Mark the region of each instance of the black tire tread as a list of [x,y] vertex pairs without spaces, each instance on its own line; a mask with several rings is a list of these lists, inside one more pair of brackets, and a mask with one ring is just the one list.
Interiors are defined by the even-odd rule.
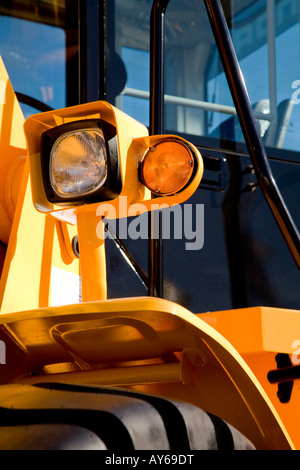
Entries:
[[163,398],[114,388],[82,386],[58,383],[54,384],[47,383],[34,385],[6,385],[1,387],[3,391],[0,400],[0,450],[55,449],[92,449],[114,451],[151,450],[171,450],[185,452],[189,450],[247,450],[255,449],[245,436],[219,418],[207,413],[193,405]]

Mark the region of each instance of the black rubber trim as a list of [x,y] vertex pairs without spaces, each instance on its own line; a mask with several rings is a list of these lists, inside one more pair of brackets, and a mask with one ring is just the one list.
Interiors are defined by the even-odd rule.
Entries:
[[41,112],[43,112],[52,111],[54,108],[39,100],[23,93],[17,92],[15,92],[15,94],[19,102],[20,102],[36,109]]

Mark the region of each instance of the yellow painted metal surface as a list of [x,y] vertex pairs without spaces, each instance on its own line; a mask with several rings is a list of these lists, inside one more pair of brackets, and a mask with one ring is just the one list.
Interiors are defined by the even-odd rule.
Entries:
[[267,379],[268,371],[278,369],[275,357],[279,352],[290,356],[291,364],[298,365],[300,349],[300,312],[293,310],[259,307],[209,313],[197,315],[222,334],[236,349],[247,363],[259,381],[285,425],[297,449],[300,449],[300,438],[298,420],[300,413],[300,381],[295,379],[290,400],[286,403],[280,403],[277,394],[278,388],[276,384],[271,384]]
[[0,162],[0,240],[7,245],[9,238],[21,181],[26,157],[26,142],[23,129],[24,118],[18,102],[16,98],[1,57],[0,58],[0,147],[1,151]]
[[198,317],[176,304],[164,300],[148,297],[90,302],[69,306],[3,315],[0,319],[1,339],[8,342],[12,357],[7,357],[7,365],[2,365],[2,381],[24,383],[51,381],[119,386],[179,399],[194,403],[209,412],[216,414],[230,423],[250,438],[257,448],[268,449],[294,449],[293,444],[273,405],[253,373],[242,358],[226,339]]
[[[106,299],[107,295],[106,257],[105,248],[104,227],[103,222],[92,213],[87,211],[82,211],[77,214],[77,223],[78,237],[80,249],[81,288],[82,296],[82,301],[101,300]],[[101,230],[101,236],[99,236],[99,230]]]
[[29,172],[29,163],[26,157],[26,143],[23,128],[24,118],[17,100],[15,96],[3,63],[0,60],[0,78],[4,92],[0,106],[0,238],[5,244],[1,244],[0,264],[3,265],[0,281],[0,314],[4,313],[41,307],[50,305],[67,303],[66,295],[69,286],[78,286],[77,302],[79,298],[79,265],[78,260],[71,256],[70,242],[67,238],[67,231],[70,238],[77,232],[70,228],[63,227],[54,219],[37,212],[33,204]]

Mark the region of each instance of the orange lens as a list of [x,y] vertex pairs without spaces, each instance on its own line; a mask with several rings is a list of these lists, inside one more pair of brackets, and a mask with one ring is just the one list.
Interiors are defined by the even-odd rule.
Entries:
[[182,189],[189,181],[193,173],[194,165],[194,160],[193,155],[187,146],[175,141],[165,141],[154,146],[149,149],[144,158],[141,165],[141,177],[144,185],[154,193],[161,195],[167,195],[174,194]]

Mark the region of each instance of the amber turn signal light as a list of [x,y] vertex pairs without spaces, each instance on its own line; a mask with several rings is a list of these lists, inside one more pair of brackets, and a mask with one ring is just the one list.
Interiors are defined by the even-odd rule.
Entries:
[[182,190],[189,182],[193,174],[195,163],[192,151],[185,145],[175,140],[164,141],[156,145],[149,148],[142,161],[140,168],[140,177],[144,185],[155,194],[160,195],[169,195],[174,194]]

